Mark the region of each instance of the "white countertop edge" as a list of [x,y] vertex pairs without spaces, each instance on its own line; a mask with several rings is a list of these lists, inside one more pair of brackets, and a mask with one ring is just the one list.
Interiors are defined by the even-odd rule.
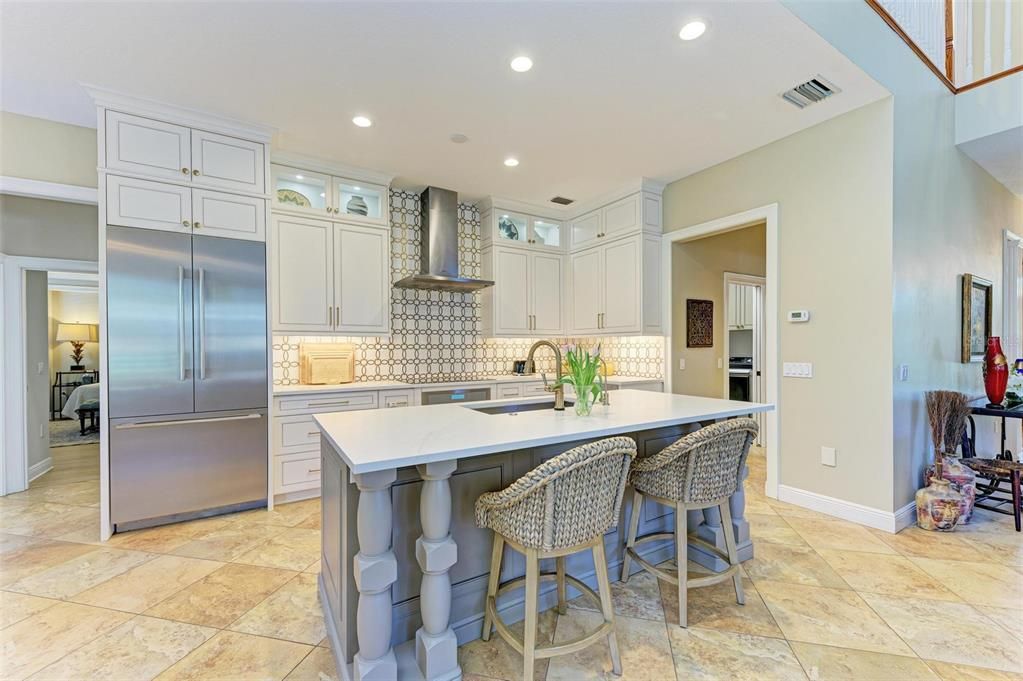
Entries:
[[[676,416],[592,429],[581,432],[567,433],[494,443],[429,454],[396,456],[387,460],[360,464],[353,461],[344,451],[321,421],[321,417],[327,417],[330,413],[314,414],[313,418],[320,428],[321,433],[338,453],[353,474],[362,474],[457,459],[461,459],[506,451],[536,447],[565,442],[610,436],[677,425],[774,411],[774,404],[749,403],[748,407],[708,412],[681,417]],[[503,404],[524,404],[548,400],[550,396],[537,396],[532,398],[514,398],[474,403],[475,406],[497,406]],[[434,405],[423,407],[407,407],[407,409],[468,408],[468,405]]]

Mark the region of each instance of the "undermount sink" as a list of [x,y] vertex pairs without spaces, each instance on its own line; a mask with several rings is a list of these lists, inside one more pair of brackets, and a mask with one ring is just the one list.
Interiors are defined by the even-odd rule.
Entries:
[[[533,403],[500,405],[487,407],[471,407],[467,406],[467,408],[489,415],[515,414],[525,411],[553,410],[553,402],[535,402]],[[570,408],[574,403],[570,400],[565,400],[565,406]]]

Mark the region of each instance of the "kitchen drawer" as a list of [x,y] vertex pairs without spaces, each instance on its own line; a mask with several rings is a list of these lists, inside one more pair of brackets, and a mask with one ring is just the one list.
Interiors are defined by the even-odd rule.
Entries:
[[280,415],[307,413],[322,413],[366,409],[374,409],[378,407],[378,396],[376,392],[346,392],[342,393],[323,393],[312,395],[278,397],[275,401],[276,413]]
[[411,406],[414,404],[413,391],[409,390],[393,390],[389,391],[382,391],[379,393],[380,405],[381,408],[394,408]]
[[274,490],[275,494],[287,493],[319,488],[321,458],[318,450],[274,457]]
[[518,397],[522,396],[522,384],[511,384],[507,385],[497,384],[496,389],[496,398],[499,399]]
[[542,395],[546,393],[545,387],[542,381],[540,382],[534,382],[521,384],[522,394],[524,396]]
[[311,415],[277,417],[273,419],[273,450],[275,454],[298,450],[307,450],[311,448],[318,448],[320,443],[320,436],[319,429]]

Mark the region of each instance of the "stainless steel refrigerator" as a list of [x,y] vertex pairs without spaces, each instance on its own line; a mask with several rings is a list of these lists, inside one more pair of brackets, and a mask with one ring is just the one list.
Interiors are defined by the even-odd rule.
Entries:
[[265,244],[257,242],[109,225],[106,240],[108,391],[111,517],[117,531],[266,504],[267,494],[267,341]]

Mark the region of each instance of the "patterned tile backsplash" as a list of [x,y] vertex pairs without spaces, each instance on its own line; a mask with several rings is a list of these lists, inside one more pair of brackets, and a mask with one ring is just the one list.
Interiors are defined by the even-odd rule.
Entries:
[[[510,372],[514,359],[524,359],[534,339],[495,339],[482,336],[481,305],[478,294],[391,289],[392,332],[390,338],[360,337],[273,336],[273,381],[275,385],[298,384],[300,342],[349,342],[356,346],[356,382],[388,380],[411,382],[473,380]],[[619,374],[638,377],[663,378],[664,342],[662,337],[563,338],[558,342],[591,345],[602,344],[604,357],[615,363]],[[418,194],[394,189],[391,194],[391,258],[392,282],[413,274],[419,269],[420,214]],[[463,203],[459,207],[459,254],[461,274],[471,277],[481,277],[481,228],[479,214],[475,206]],[[549,371],[553,368],[553,359],[546,352],[536,360],[539,369]]]

